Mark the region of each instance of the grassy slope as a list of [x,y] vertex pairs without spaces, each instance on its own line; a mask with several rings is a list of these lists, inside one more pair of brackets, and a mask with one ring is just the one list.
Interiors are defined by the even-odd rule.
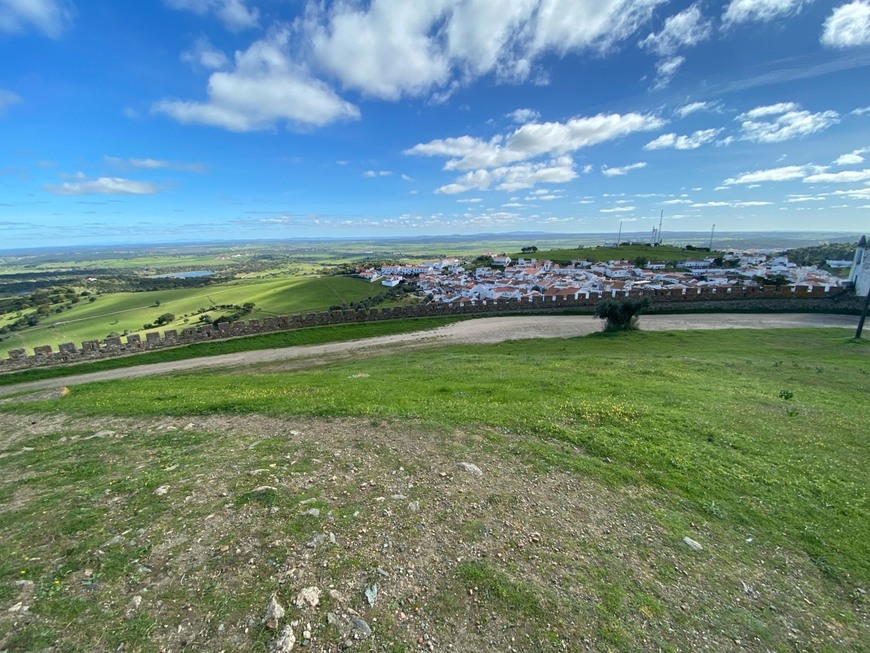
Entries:
[[192,344],[186,346],[67,366],[47,368],[0,374],[0,386],[86,373],[148,364],[256,350],[336,342],[431,329],[464,319],[460,317],[435,317],[306,328],[261,335]]
[[[700,513],[754,530],[783,531],[833,577],[870,582],[870,535],[866,499],[867,447],[862,409],[870,392],[870,345],[848,341],[842,330],[790,330],[786,332],[735,331],[726,333],[635,333],[616,337],[603,335],[570,342],[545,341],[451,348],[291,374],[223,375],[214,373],[180,376],[169,384],[165,378],[83,386],[56,408],[82,414],[155,415],[259,412],[311,416],[358,416],[423,420],[445,426],[483,426],[534,435],[542,441],[563,441],[579,446],[586,455],[562,461],[569,467],[606,476],[609,480],[650,483],[681,495]],[[347,378],[357,371],[371,377],[348,385]],[[601,465],[605,457],[617,464]]]
[[536,258],[540,260],[551,260],[557,262],[569,262],[575,259],[585,259],[592,262],[615,260],[627,260],[632,261],[640,256],[653,261],[668,261],[699,260],[711,256],[718,256],[722,252],[702,252],[694,250],[686,250],[680,247],[664,245],[658,247],[622,245],[618,247],[589,247],[581,249],[563,249],[543,250],[533,253],[515,253],[510,255],[512,259],[523,258]]
[[379,293],[382,287],[352,277],[324,277],[315,279],[280,279],[235,281],[209,287],[134,293],[116,293],[99,296],[96,302],[81,302],[66,312],[47,318],[36,327],[8,335],[1,344],[6,349],[73,342],[78,346],[83,340],[104,338],[111,332],[142,332],[143,324],[152,322],[161,314],[171,312],[178,318],[174,323],[162,328],[180,328],[197,323],[195,317],[185,324],[180,317],[213,304],[241,304],[254,301],[256,309],[249,317],[254,318],[325,309],[332,305],[358,300]]
[[[583,554],[596,562],[577,579],[601,604],[587,624],[588,603],[560,604],[545,581],[518,575],[522,569],[481,560],[457,565],[458,581],[487,600],[488,617],[513,622],[518,636],[556,628],[572,632],[566,620],[582,619],[604,650],[634,651],[651,637],[665,650],[685,650],[679,627],[702,617],[713,631],[753,650],[792,650],[793,642],[814,650],[863,650],[857,643],[869,631],[861,592],[870,580],[870,512],[867,474],[866,399],[870,390],[870,343],[850,341],[841,329],[649,333],[601,335],[567,341],[521,341],[489,346],[456,347],[334,365],[306,372],[235,375],[212,373],[81,386],[61,401],[0,407],[5,412],[56,413],[102,420],[131,415],[151,421],[169,416],[261,414],[314,418],[363,417],[449,433],[457,429],[493,446],[507,464],[532,464],[539,474],[563,473],[638,497],[622,519],[653,521],[671,542],[689,533],[705,541],[705,554],[696,564],[686,560],[683,548],[661,551],[630,540],[657,575],[651,579],[620,551],[621,530]],[[153,520],[164,510],[136,489],[140,473],[147,489],[172,480],[171,464],[189,456],[199,474],[210,473],[204,440],[194,433],[150,439],[140,455],[129,440],[119,461],[108,463],[116,444],[58,472],[47,442],[35,441],[36,450],[0,460],[11,471],[28,466],[28,491],[48,501],[59,492],[84,499],[101,496],[105,473],[129,474],[117,489]],[[55,522],[20,520],[14,511],[2,517],[8,550],[22,550],[29,533],[43,541],[67,541],[71,533],[89,543],[111,538],[104,525],[113,514],[87,509],[87,500],[78,512]],[[44,588],[42,610],[52,607],[52,580],[60,573],[42,560],[0,564],[0,589],[23,573]],[[74,546],[64,574],[89,564],[123,579],[128,560],[91,560]],[[706,592],[685,614],[687,596],[673,603],[668,596],[697,580]],[[809,631],[821,625],[852,643],[843,648],[818,644]],[[759,585],[763,610],[739,591],[740,582]],[[442,597],[444,611],[463,610],[451,592]],[[130,473],[121,461],[140,462],[148,471]],[[481,526],[468,521],[461,527],[474,537]],[[0,497],[9,502],[13,486],[0,485]],[[577,552],[559,564],[574,569]],[[315,446],[306,460],[326,455]],[[156,455],[164,472],[148,463]],[[259,466],[281,457],[265,455]],[[645,625],[632,625],[640,613]]]

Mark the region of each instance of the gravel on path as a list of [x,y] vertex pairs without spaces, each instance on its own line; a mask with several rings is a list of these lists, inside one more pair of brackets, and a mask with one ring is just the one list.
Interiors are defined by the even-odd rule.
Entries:
[[[351,356],[382,355],[396,352],[454,344],[491,344],[510,340],[544,338],[568,338],[586,335],[602,330],[602,321],[591,316],[552,315],[496,317],[467,320],[429,330],[332,343],[242,352],[130,367],[76,375],[71,367],[70,376],[0,387],[0,396],[24,391],[146,376],[201,369],[228,368],[293,360],[295,369],[319,365]],[[746,328],[754,329],[824,327],[856,328],[857,316],[821,314],[681,314],[677,315],[646,315],[641,318],[640,329],[652,331]]]

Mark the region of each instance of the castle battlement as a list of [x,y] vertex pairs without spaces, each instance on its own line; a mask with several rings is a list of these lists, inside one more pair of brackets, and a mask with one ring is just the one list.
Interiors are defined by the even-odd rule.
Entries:
[[[787,287],[729,288],[703,287],[691,289],[632,291],[580,292],[577,297],[559,296],[522,299],[469,301],[465,303],[443,303],[363,310],[336,310],[207,325],[144,333],[144,340],[139,334],[84,341],[79,348],[73,343],[61,343],[56,350],[50,345],[36,346],[31,356],[22,348],[8,350],[8,358],[0,360],[0,372],[61,365],[102,359],[204,342],[321,326],[411,318],[559,310],[575,310],[592,313],[597,303],[603,299],[630,297],[649,297],[651,304],[647,312],[709,310],[737,311],[756,310],[787,310],[815,312],[860,312],[862,297],[834,288]],[[870,269],[870,256],[864,256],[864,266]]]

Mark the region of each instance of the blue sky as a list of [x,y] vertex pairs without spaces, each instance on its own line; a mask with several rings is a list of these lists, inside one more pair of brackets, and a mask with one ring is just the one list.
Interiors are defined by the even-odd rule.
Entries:
[[85,0],[0,0],[0,247],[270,238],[371,237],[517,231],[596,232],[650,232],[664,209],[666,230],[783,230],[870,231],[870,0],[413,0],[146,0],[138,3]]

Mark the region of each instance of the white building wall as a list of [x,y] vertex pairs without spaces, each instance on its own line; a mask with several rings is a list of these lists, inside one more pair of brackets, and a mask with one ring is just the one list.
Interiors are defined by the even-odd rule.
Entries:
[[849,277],[849,281],[853,283],[855,287],[856,294],[860,296],[866,296],[870,288],[870,247],[863,236],[857,248],[852,267]]

